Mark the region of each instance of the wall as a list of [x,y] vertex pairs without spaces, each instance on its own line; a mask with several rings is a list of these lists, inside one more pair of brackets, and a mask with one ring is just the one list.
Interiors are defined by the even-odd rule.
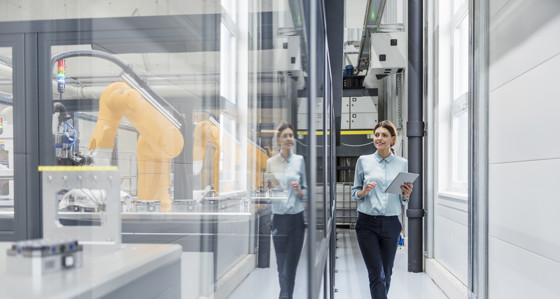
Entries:
[[560,235],[557,231],[560,226],[560,218],[556,216],[560,206],[558,193],[556,189],[560,159],[560,147],[558,114],[560,107],[558,96],[558,71],[560,67],[560,2],[553,0],[529,1],[490,1],[490,41],[489,178],[489,298],[557,298],[560,291],[560,286],[557,281],[560,276]]

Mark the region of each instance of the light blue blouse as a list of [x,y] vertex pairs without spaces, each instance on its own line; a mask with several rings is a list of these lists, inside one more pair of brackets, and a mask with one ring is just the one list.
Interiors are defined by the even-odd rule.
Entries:
[[[280,187],[283,191],[278,192],[274,192],[272,203],[272,212],[275,214],[296,214],[302,212],[304,209],[304,205],[303,200],[307,198],[307,184],[305,166],[305,162],[302,156],[290,153],[289,157],[285,159],[281,154],[279,154],[268,159],[267,164],[267,172],[275,177]],[[299,197],[296,191],[291,187],[290,182],[294,181],[298,183],[304,195],[303,198]]]
[[[395,216],[400,214],[401,210],[401,204],[406,205],[409,200],[403,201],[402,195],[383,192],[400,172],[407,172],[408,168],[408,161],[402,157],[396,156],[392,153],[386,158],[380,157],[376,151],[374,154],[360,156],[357,162],[355,170],[354,186],[352,188],[352,198],[359,201],[358,207],[358,211],[362,213],[374,216]],[[362,198],[357,197],[357,193],[370,181],[374,181],[378,185]]]

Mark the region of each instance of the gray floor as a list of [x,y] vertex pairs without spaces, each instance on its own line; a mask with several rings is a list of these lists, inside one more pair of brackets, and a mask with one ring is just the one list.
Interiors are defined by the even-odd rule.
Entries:
[[[337,253],[337,257],[335,288],[336,289],[335,298],[352,299],[365,298],[370,298],[368,277],[367,272],[357,241],[355,230],[338,230]],[[430,278],[424,273],[411,273],[407,271],[407,255],[406,248],[404,246],[398,250],[393,271],[391,286],[388,297],[399,299],[443,299],[447,298],[444,294]]]
[[[367,272],[357,242],[355,230],[338,230],[336,275],[335,279],[335,298],[346,299],[370,299]],[[447,298],[443,293],[425,273],[407,273],[407,255],[405,247],[398,249],[394,270],[389,298],[394,299],[443,299]],[[255,269],[231,295],[229,299],[254,298],[273,299],[278,297],[279,291],[274,253],[272,248],[270,266],[272,267],[264,269]],[[294,298],[306,298],[307,290],[305,267],[307,263],[305,254],[303,254],[299,264],[294,294]]]

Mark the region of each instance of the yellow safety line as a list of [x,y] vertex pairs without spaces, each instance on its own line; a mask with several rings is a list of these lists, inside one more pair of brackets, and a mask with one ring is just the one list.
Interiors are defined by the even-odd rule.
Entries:
[[[297,135],[308,135],[308,131],[299,131],[298,130]],[[316,135],[323,135],[323,131],[316,131]],[[327,135],[330,135],[330,131],[329,132],[328,130]]]
[[[339,133],[342,135],[364,135],[373,134],[373,130],[360,130],[350,131],[346,130]],[[308,131],[299,131],[298,130],[297,135],[308,135]],[[316,131],[316,135],[323,135],[323,131]],[[326,133],[330,135],[330,131],[329,131]]]
[[373,130],[360,130],[356,131],[341,131],[341,135],[362,135],[373,134]]
[[58,171],[114,171],[118,170],[118,167],[114,166],[39,166],[37,170],[41,172]]

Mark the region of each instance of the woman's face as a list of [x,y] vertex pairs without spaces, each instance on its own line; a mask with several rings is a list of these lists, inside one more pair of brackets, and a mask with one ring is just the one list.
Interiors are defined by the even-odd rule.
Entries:
[[383,151],[390,150],[391,145],[393,145],[396,141],[396,136],[391,136],[390,132],[386,129],[382,127],[380,127],[375,130],[374,135],[374,144],[377,150],[379,151]]
[[280,132],[280,133],[278,137],[278,144],[281,148],[281,150],[291,150],[291,149],[294,145],[294,135],[293,131],[289,128],[287,128]]

